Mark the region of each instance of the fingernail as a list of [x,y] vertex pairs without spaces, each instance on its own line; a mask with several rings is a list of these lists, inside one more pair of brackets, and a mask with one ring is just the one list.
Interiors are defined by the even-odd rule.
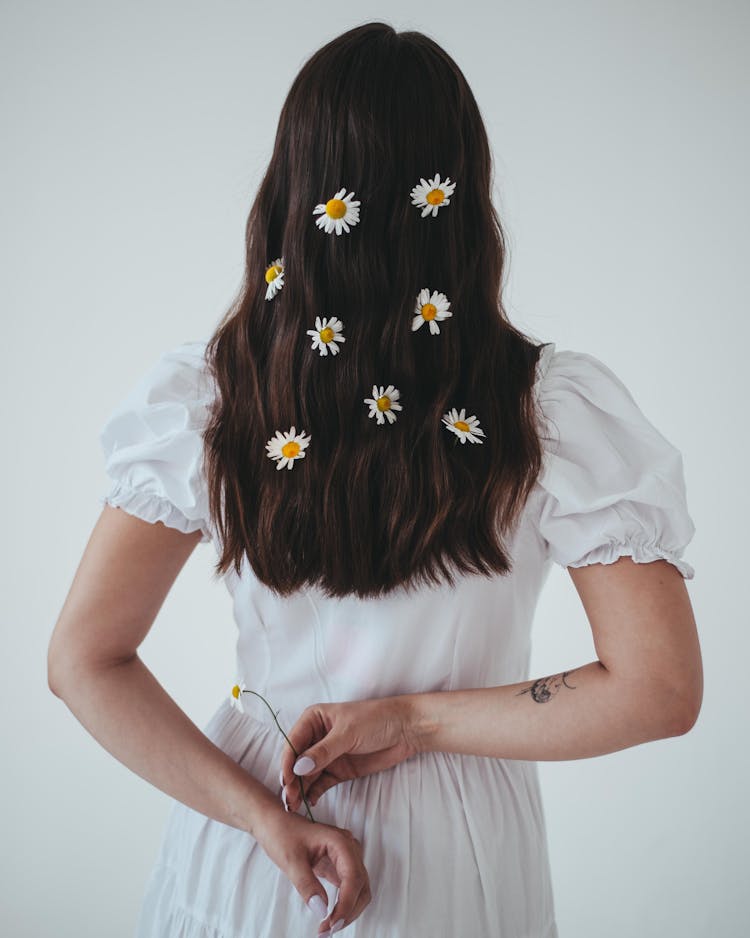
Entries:
[[298,775],[304,775],[314,770],[315,768],[315,764],[314,760],[307,756],[303,756],[297,760],[292,770]]
[[333,924],[330,930],[331,934],[340,930],[343,928],[345,919],[342,918]]
[[332,930],[327,930],[318,934],[317,933],[316,938],[328,938],[332,934]]
[[283,770],[280,770],[279,777],[279,782],[280,786],[284,786]]
[[321,921],[327,916],[327,904],[320,895],[314,894],[308,901],[308,906],[313,913],[319,917]]
[[286,790],[284,787],[282,790],[282,801],[284,806],[287,811],[289,810],[288,802],[287,801]]

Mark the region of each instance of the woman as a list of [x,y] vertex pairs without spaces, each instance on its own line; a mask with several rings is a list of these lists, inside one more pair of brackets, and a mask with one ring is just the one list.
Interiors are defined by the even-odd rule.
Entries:
[[[503,232],[491,203],[491,154],[478,106],[457,64],[427,36],[372,22],[348,31],[314,53],[295,79],[281,113],[274,151],[248,220],[246,280],[239,296],[208,342],[186,342],[164,354],[110,415],[101,436],[112,484],[49,645],[49,685],[110,753],[175,800],[139,917],[138,938],[257,938],[347,931],[358,938],[455,934],[529,938],[557,937],[537,760],[586,758],[685,732],[695,723],[702,696],[701,658],[685,581],[694,571],[681,557],[695,530],[687,509],[681,454],[646,418],[621,380],[596,356],[533,342],[509,323],[500,298],[505,256]],[[234,686],[202,733],[164,691],[136,653],[173,582],[197,543],[211,541],[232,599],[239,635]],[[529,677],[530,630],[535,606],[552,561],[568,569],[591,623],[598,659],[558,675]]]

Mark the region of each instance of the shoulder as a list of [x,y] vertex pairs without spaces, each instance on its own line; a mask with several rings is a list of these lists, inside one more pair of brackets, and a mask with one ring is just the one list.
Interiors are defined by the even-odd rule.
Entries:
[[145,372],[137,376],[109,413],[100,431],[99,440],[105,459],[105,470],[113,482],[103,501],[125,509],[147,521],[160,520],[187,533],[202,527],[205,541],[209,539],[209,523],[203,460],[203,432],[209,420],[214,388],[205,357],[207,341],[185,341],[159,354]]
[[634,436],[640,445],[636,448],[635,457],[644,448],[655,447],[662,451],[675,449],[672,444],[642,409],[628,383],[603,359],[589,352],[572,349],[560,349],[552,342],[542,347],[537,366],[536,394],[543,423],[543,433],[549,446],[564,446],[566,442],[578,444],[608,436],[612,442],[621,439],[623,445],[632,444]]
[[625,551],[641,561],[658,556],[669,557],[690,578],[694,570],[678,558],[695,531],[688,509],[682,453],[643,410],[622,378],[602,359],[588,352],[558,348],[551,342],[542,349],[537,366],[536,392],[544,463],[538,478],[538,489],[542,493],[540,527],[551,548],[553,558],[564,566],[578,566],[593,562],[610,562]]
[[213,390],[205,356],[207,343],[203,340],[191,340],[173,346],[157,355],[147,369],[135,378],[121,402],[124,406],[141,400],[146,404],[159,400],[191,401],[211,398]]

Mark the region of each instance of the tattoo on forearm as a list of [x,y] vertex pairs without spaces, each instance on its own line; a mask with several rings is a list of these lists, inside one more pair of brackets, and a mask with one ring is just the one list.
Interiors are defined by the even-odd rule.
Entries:
[[566,679],[567,675],[573,673],[573,671],[566,671],[561,674],[550,676],[536,680],[531,686],[517,693],[516,697],[523,694],[530,693],[533,700],[539,703],[546,703],[554,696],[563,684],[570,689],[575,689],[575,685],[568,683]]

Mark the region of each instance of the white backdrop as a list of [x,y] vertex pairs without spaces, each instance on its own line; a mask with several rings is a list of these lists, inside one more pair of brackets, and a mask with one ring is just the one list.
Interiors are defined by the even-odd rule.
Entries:
[[[270,153],[280,107],[298,67],[313,50],[345,29],[375,18],[429,33],[455,57],[475,91],[496,157],[497,203],[510,236],[510,275],[506,296],[512,319],[539,339],[598,355],[621,376],[646,414],[684,454],[689,504],[698,531],[685,556],[697,569],[690,586],[704,654],[705,697],[698,723],[687,735],[592,759],[540,763],[561,938],[652,938],[739,934],[747,927],[748,729],[745,669],[749,648],[746,581],[748,374],[747,221],[749,7],[741,2],[644,2],[428,3],[424,0],[264,4],[256,2],[3,2],[1,12],[3,349],[4,505],[2,734],[3,844],[0,862],[0,932],[18,938],[130,936],[170,800],[108,754],[46,687],[47,643],[107,486],[97,435],[108,412],[161,351],[184,340],[208,337],[240,284],[245,216]],[[183,570],[141,651],[147,664],[192,719],[202,726],[233,681],[234,628],[226,589],[212,580],[213,547],[201,545]],[[596,659],[588,623],[567,573],[554,569],[537,610],[532,677],[557,672]]]

